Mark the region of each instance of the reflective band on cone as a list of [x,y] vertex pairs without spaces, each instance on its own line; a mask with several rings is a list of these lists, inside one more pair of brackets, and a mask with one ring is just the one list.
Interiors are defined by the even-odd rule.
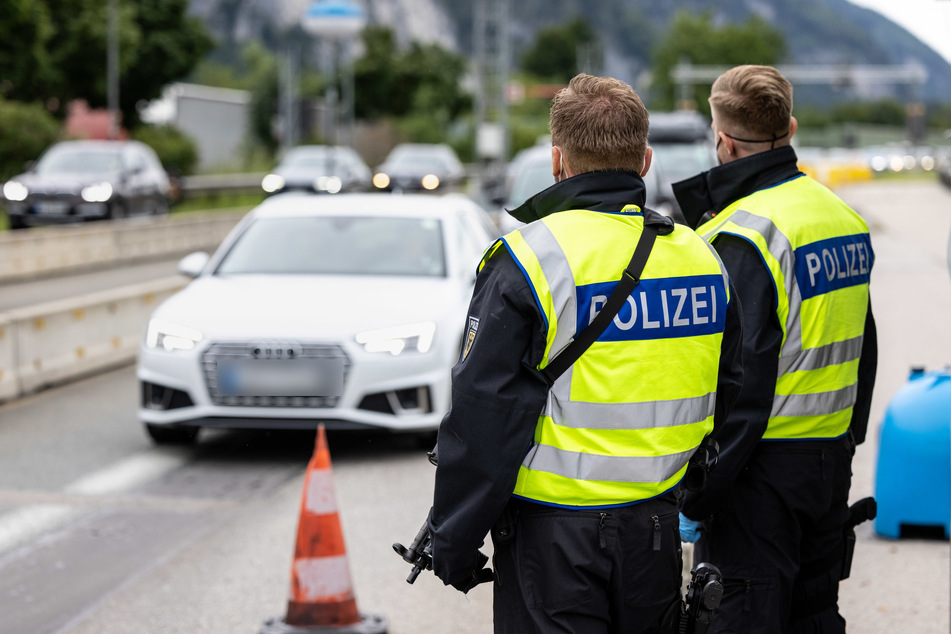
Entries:
[[262,626],[259,634],[281,634],[333,632],[337,634],[386,634],[387,622],[382,616],[360,614],[357,608],[333,486],[331,461],[323,424],[318,427],[315,451],[308,465],[305,479],[286,618],[282,619],[268,619]]

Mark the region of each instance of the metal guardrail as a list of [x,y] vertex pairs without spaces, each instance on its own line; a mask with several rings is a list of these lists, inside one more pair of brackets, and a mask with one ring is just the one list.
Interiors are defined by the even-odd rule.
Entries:
[[244,193],[262,193],[261,183],[265,173],[237,173],[235,174],[217,174],[197,175],[181,177],[179,187],[183,198],[195,197],[205,195]]

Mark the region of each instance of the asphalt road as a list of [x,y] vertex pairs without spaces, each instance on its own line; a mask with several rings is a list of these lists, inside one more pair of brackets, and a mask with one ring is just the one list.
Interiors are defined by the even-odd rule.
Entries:
[[[135,418],[136,384],[132,368],[124,368],[0,406],[0,632],[7,634],[213,633],[258,632],[264,619],[285,615],[305,465],[312,451],[313,433],[208,432],[194,448],[153,448]],[[412,587],[404,581],[410,568],[391,551],[391,542],[412,540],[431,502],[433,469],[413,439],[379,434],[330,434],[334,482],[358,607],[387,618],[391,634],[491,631],[491,589],[483,585],[464,597],[425,572]],[[873,493],[879,424],[888,400],[906,382],[909,366],[944,367],[951,357],[951,290],[945,256],[951,220],[951,193],[931,184],[886,184],[843,189],[840,194],[871,222],[876,259],[872,280],[872,299],[879,329],[880,361],[868,443],[859,448],[854,465],[853,500]],[[870,523],[861,526],[852,577],[841,585],[841,607],[851,632],[949,632],[949,543],[924,539],[887,540],[876,536]]]

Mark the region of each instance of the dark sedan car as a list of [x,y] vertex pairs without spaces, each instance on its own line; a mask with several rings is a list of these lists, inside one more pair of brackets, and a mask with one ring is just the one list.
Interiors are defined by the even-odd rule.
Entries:
[[262,187],[267,194],[273,194],[289,191],[307,191],[317,193],[331,193],[365,191],[371,190],[371,171],[358,154],[351,147],[339,146],[306,145],[290,149],[273,171],[263,178]]
[[35,225],[66,223],[97,219],[110,219],[136,215],[164,214],[168,212],[170,188],[168,177],[154,151],[142,142],[131,141],[64,141],[49,147],[31,169],[5,182],[2,190],[10,226],[14,229]]
[[462,183],[465,178],[465,168],[452,148],[444,144],[405,143],[396,146],[378,168],[373,178],[373,184],[378,190],[393,191],[415,191],[450,190]]

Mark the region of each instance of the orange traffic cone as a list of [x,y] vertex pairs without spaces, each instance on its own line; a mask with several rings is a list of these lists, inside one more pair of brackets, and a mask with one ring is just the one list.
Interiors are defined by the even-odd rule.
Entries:
[[284,619],[268,619],[262,626],[259,634],[280,634],[333,632],[337,634],[386,634],[386,619],[377,615],[362,615],[357,609],[333,487],[331,461],[324,427],[322,423],[318,428],[315,450],[306,471],[287,613]]

